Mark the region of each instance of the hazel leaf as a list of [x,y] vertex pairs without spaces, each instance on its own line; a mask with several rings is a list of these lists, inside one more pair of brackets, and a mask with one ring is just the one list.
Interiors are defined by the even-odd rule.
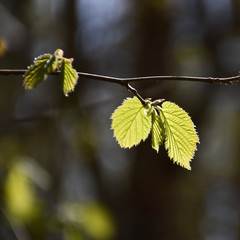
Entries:
[[152,137],[152,148],[156,150],[158,153],[159,149],[159,145],[160,147],[163,143],[165,138],[165,131],[162,119],[161,118],[157,113],[155,109],[154,108],[152,115],[152,127],[151,131]]
[[146,140],[150,132],[152,122],[151,115],[147,117],[145,109],[148,107],[146,105],[145,107],[137,97],[128,98],[124,101],[122,105],[117,108],[114,112],[111,117],[112,121],[112,128],[114,131],[114,135],[120,146],[124,148],[130,148],[137,145],[142,141]]
[[43,54],[45,55],[41,55],[34,60],[34,64],[30,65],[24,76],[24,81],[23,86],[24,84],[25,89],[32,89],[36,87],[43,81],[46,79],[49,72],[52,67],[51,64],[53,64],[53,62],[49,60],[53,57],[52,56],[51,54]]
[[73,92],[75,87],[77,83],[78,77],[77,71],[72,67],[72,59],[69,59],[63,58],[61,64],[61,70],[60,77],[62,81],[62,85],[63,91],[65,96],[68,96],[69,92]]
[[160,111],[162,113],[164,121],[165,133],[166,134],[165,147],[168,152],[169,157],[176,163],[185,168],[189,170],[191,169],[190,164],[191,159],[193,158],[196,150],[197,149],[196,144],[199,143],[199,139],[193,123],[189,115],[181,108],[175,104],[171,102],[164,102]]

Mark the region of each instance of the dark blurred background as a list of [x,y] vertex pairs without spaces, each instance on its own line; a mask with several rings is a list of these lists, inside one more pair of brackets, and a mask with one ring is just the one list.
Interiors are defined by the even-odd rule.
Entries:
[[[132,97],[131,93],[119,85],[91,80],[79,79],[76,91],[66,98],[61,91],[59,78],[52,76],[38,88],[31,91],[24,91],[21,76],[0,76],[0,209],[13,228],[19,240],[141,240],[178,239],[235,240],[240,239],[240,87],[238,82],[230,86],[191,82],[149,82],[134,85],[142,96],[154,99],[163,98],[176,103],[189,113],[197,127],[201,143],[191,164],[192,172],[172,163],[163,147],[158,155],[152,148],[149,140],[132,149],[121,149],[113,137],[110,117],[115,108],[120,105],[125,97]],[[240,0],[76,0],[1,0],[0,5],[0,68],[24,69],[32,63],[34,57],[46,53],[52,53],[59,48],[63,49],[66,57],[74,57],[73,65],[79,71],[122,77],[157,75],[218,76],[220,77],[237,75],[240,70]],[[8,224],[0,223],[1,240],[14,239]]]

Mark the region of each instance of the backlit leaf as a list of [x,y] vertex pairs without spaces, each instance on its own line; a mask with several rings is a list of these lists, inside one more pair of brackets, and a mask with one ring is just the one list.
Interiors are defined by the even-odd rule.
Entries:
[[135,145],[138,145],[142,140],[144,141],[148,136],[150,132],[151,126],[151,115],[147,117],[145,110],[147,106],[144,106],[138,98],[134,97],[135,98],[129,98],[124,101],[122,105],[115,110],[111,117],[112,121],[112,128],[114,131],[114,135],[121,147],[126,148],[130,148]]
[[44,80],[46,79],[48,72],[49,66],[50,66],[47,62],[51,59],[52,55],[50,54],[44,54],[35,59],[34,64],[29,67],[25,74],[24,82],[23,84],[25,88],[26,89],[30,89],[34,88],[38,85]]
[[51,57],[46,63],[44,67],[46,70],[47,74],[49,74],[53,72],[57,69],[58,65],[58,61],[55,55],[52,55]]
[[181,108],[175,104],[171,102],[164,102],[160,111],[163,114],[165,131],[166,136],[165,147],[168,151],[169,156],[173,161],[189,170],[191,169],[190,162],[194,155],[196,148],[196,144],[199,143],[199,139],[195,129],[195,127],[191,119],[187,113]]
[[68,97],[68,93],[74,91],[74,89],[76,85],[78,79],[78,75],[75,69],[73,69],[72,64],[72,59],[68,59],[64,58],[62,61],[61,66],[61,71],[60,76],[62,80],[63,91],[66,97],[67,95]]
[[158,153],[159,149],[159,145],[160,147],[163,143],[165,137],[164,134],[164,128],[163,123],[161,118],[157,113],[155,109],[152,114],[152,128],[151,132],[152,136],[152,148],[155,149]]

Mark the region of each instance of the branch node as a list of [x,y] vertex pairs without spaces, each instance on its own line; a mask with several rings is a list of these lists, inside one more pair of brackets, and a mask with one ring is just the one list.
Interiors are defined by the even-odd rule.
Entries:
[[135,88],[133,88],[126,80],[126,87],[128,90],[129,91],[135,95],[141,102],[144,106],[146,104],[146,102],[140,95]]

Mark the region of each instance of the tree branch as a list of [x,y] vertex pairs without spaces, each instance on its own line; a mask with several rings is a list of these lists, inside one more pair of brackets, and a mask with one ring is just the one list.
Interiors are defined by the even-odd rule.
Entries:
[[[119,84],[124,86],[128,88],[129,90],[129,83],[137,82],[154,81],[183,81],[202,82],[218,84],[223,84],[230,85],[234,83],[232,82],[239,82],[240,80],[240,75],[235,75],[237,76],[218,78],[220,77],[203,77],[181,76],[149,76],[143,77],[123,78],[113,77],[82,72],[78,72],[78,76],[83,78],[102,81],[110,82]],[[27,70],[21,69],[0,69],[0,75],[24,75],[26,71]],[[53,72],[52,75],[57,75],[61,72],[58,71],[57,72]]]

